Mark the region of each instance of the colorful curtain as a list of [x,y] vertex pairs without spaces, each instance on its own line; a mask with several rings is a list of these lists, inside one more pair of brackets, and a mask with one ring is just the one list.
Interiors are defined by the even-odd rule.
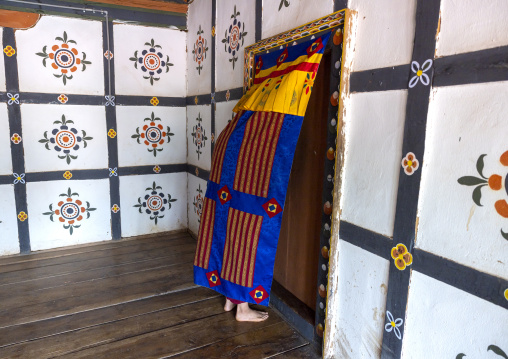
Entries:
[[316,74],[330,33],[269,53],[256,56],[254,84],[234,108],[237,114],[218,137],[212,159],[212,164],[201,219],[194,265],[194,280],[196,284],[211,288],[233,299],[264,305],[268,304],[272,281],[275,256],[281,225],[283,208],[296,145]]

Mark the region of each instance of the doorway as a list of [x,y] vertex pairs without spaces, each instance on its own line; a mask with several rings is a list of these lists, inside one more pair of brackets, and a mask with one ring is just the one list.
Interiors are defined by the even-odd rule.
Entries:
[[[303,311],[309,313],[303,317],[309,317],[313,324],[316,302],[316,290],[317,286],[320,243],[320,234],[322,219],[322,196],[324,171],[327,146],[327,131],[331,62],[331,51],[327,50],[324,54],[316,77],[297,145],[289,181],[274,269],[274,289],[279,286],[283,287],[282,292],[288,292],[298,300],[300,307],[304,306]],[[294,297],[290,302],[295,303]]]

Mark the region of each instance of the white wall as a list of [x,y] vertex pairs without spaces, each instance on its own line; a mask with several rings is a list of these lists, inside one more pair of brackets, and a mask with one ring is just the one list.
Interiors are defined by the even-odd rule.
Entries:
[[[494,207],[496,201],[508,198],[504,183],[499,191],[485,186],[482,191],[482,207],[477,206],[470,197],[474,187],[461,186],[456,180],[464,175],[477,176],[476,161],[480,155],[486,154],[484,174],[488,177],[496,173],[504,179],[508,173],[508,168],[500,163],[499,158],[508,148],[505,135],[508,131],[507,82],[495,82],[480,84],[433,88],[429,100],[425,153],[421,163],[422,179],[419,198],[416,247],[483,272],[508,279],[508,247],[499,230],[508,231],[508,220],[497,213]],[[343,125],[345,139],[344,166],[341,170],[340,207],[336,213],[336,220],[345,220],[363,228],[388,236],[392,235],[405,115],[406,90],[350,94],[346,86]],[[407,313],[404,319],[403,358],[454,358],[461,352],[472,358],[496,357],[486,349],[491,343],[508,352],[506,310],[413,270],[409,290]],[[379,358],[386,317],[385,308],[386,294],[376,290],[387,278],[387,266],[376,262],[370,253],[341,240],[336,227],[332,241],[328,304],[324,358]],[[350,0],[348,7],[354,11],[352,35],[346,49],[346,73],[410,63],[413,47],[416,1],[384,1]],[[443,56],[508,45],[507,18],[508,10],[506,1],[499,0],[478,6],[478,2],[468,1],[441,0],[440,31],[437,37],[436,55]],[[368,316],[369,312],[381,313],[380,317]],[[372,284],[374,276],[379,278]]]

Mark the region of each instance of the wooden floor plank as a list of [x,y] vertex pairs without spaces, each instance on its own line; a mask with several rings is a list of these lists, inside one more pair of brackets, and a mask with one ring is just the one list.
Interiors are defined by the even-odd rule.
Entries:
[[222,341],[204,347],[171,357],[177,359],[186,359],[205,358],[209,359],[230,358],[247,358],[251,359],[264,358],[286,351],[292,350],[309,344],[304,338],[285,323],[281,322],[264,328],[260,328],[243,334],[228,338]]
[[167,247],[162,247],[139,251],[83,260],[82,261],[65,263],[19,270],[0,274],[0,285],[25,282],[35,280],[57,276],[93,269],[103,268],[149,260],[164,257],[179,251],[179,250],[188,248],[190,246],[195,248],[196,244],[187,241],[175,244]]
[[54,288],[70,285],[74,285],[88,281],[104,279],[136,272],[165,267],[179,263],[182,263],[182,260],[186,260],[194,254],[195,246],[191,244],[186,244],[168,256],[156,258],[150,258],[136,262],[103,267],[60,274],[55,273],[55,275],[32,280],[0,285],[0,303],[5,299],[14,295],[27,296],[29,295],[38,296],[41,290],[48,289],[56,289]]
[[[38,268],[40,267],[66,263],[75,263],[84,260],[88,260],[96,258],[102,258],[124,253],[131,253],[152,248],[168,248],[173,244],[166,241],[155,241],[152,243],[139,243],[129,246],[113,247],[102,250],[95,250],[91,252],[80,253],[57,257],[53,257],[45,259],[35,260],[24,262],[18,262],[4,265],[0,265],[0,273],[16,271],[26,269]],[[180,238],[174,238],[175,241],[181,240],[182,242],[189,241],[188,237],[182,237]]]
[[0,266],[15,263],[24,263],[37,260],[53,258],[96,251],[101,251],[105,249],[125,247],[142,244],[148,244],[152,242],[165,242],[177,238],[189,237],[185,231],[175,231],[173,232],[161,233],[137,237],[133,237],[115,241],[111,240],[100,242],[90,243],[68,247],[39,251],[28,254],[19,254],[0,258]]
[[302,347],[269,357],[271,359],[320,359],[321,357],[318,353],[317,355],[316,349],[310,345],[305,345],[307,346]]
[[174,358],[318,358],[306,341],[269,308],[270,318],[262,323],[236,322],[234,312],[223,312],[224,297],[212,290],[196,286],[193,282],[193,260],[196,243],[187,233],[172,233],[129,241],[103,243],[0,259],[0,358],[42,359],[47,358],[116,358],[127,359]]
[[167,329],[179,324],[190,322],[224,313],[223,306],[223,298],[217,297],[211,299],[192,304],[166,309],[92,327],[61,334],[0,349],[0,357],[13,358],[50,358],[61,355],[74,353],[84,349],[93,348],[97,346],[120,341],[126,338],[136,337],[144,334]]
[[193,280],[192,264],[184,266],[179,265],[164,275],[160,279],[151,281],[145,281],[141,280],[141,283],[132,284],[128,282],[124,283],[120,287],[103,289],[101,292],[92,288],[87,294],[80,296],[72,296],[50,301],[40,302],[30,305],[21,306],[17,308],[0,311],[0,327],[5,327],[13,325],[27,323],[63,315],[67,315],[84,311],[116,304],[147,297],[195,287]]
[[178,292],[146,298],[110,306],[69,315],[57,317],[30,323],[13,326],[6,328],[0,328],[0,348],[6,346],[47,337],[84,328],[86,328],[154,312],[160,310],[198,302],[204,300],[221,296],[216,292],[202,287],[198,287]]
[[273,311],[269,310],[270,316],[266,321],[259,323],[237,322],[232,312],[225,312],[221,314],[154,332],[82,351],[57,357],[71,359],[92,358],[96,359],[107,358],[137,359],[141,358],[148,359],[163,358],[182,353],[203,346],[218,342],[226,338],[269,326],[282,321]]
[[54,288],[43,289],[31,292],[29,291],[24,293],[22,303],[17,296],[7,296],[1,298],[2,308],[2,312],[8,310],[22,306],[43,302],[48,302],[72,296],[80,296],[85,295],[94,291],[104,291],[108,290],[113,291],[118,288],[124,287],[126,283],[133,284],[137,284],[149,281],[153,281],[167,277],[173,270],[180,270],[179,266],[184,266],[188,271],[192,272],[193,268],[189,264],[194,257],[194,253],[187,253],[180,256],[171,263],[162,267],[135,272],[127,272],[126,274],[78,283],[71,283],[67,285]]

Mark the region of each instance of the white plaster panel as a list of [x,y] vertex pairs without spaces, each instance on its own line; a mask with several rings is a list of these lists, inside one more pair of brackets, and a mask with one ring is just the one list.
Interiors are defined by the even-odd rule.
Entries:
[[382,0],[378,1],[360,0],[349,0],[348,8],[357,12],[357,21],[354,50],[353,71],[359,71],[376,68],[400,65],[410,63],[413,49],[415,25],[416,0]]
[[[30,238],[32,251],[107,240],[111,240],[111,215],[109,189],[109,181],[106,179],[96,180],[70,181],[65,180],[59,181],[27,182],[27,196]],[[79,209],[79,216],[74,219],[76,211],[66,216],[62,216],[62,207],[61,200],[65,203],[73,203],[64,210]],[[52,221],[50,216],[43,213],[54,212]],[[70,228],[63,228],[70,225],[75,226],[70,234]],[[67,196],[70,187],[72,197]],[[95,210],[86,211],[89,205],[90,209],[95,208]],[[73,219],[75,223],[68,223]]]
[[[0,56],[0,91],[5,92],[6,90],[6,85],[5,70],[4,66],[5,66],[4,60],[4,56]],[[2,41],[2,51],[6,46],[10,46],[9,45],[15,49],[15,44],[11,44],[5,43],[4,45]],[[0,38],[3,39],[3,29],[4,28],[0,27]],[[15,55],[12,55],[15,57],[12,59],[16,59]]]
[[200,223],[200,219],[204,202],[207,186],[207,182],[198,177],[197,177],[192,174],[187,174],[188,180],[188,228],[194,235],[198,235]]
[[216,131],[215,138],[217,139],[221,133],[230,121],[234,118],[235,114],[233,111],[233,109],[238,101],[233,99],[232,101],[222,102],[216,104],[215,121],[215,127]]
[[[114,37],[115,49],[114,53],[116,93],[121,95],[185,97],[186,93],[187,56],[185,51],[186,47],[186,33],[179,30],[119,24],[114,24]],[[138,63],[141,57],[143,63]],[[151,76],[150,69],[154,70]],[[165,66],[172,63],[172,66]]]
[[325,329],[332,332],[330,338],[334,339],[333,352],[328,358],[380,358],[381,346],[384,327],[385,309],[389,270],[389,261],[342,240],[338,240],[338,247],[339,254],[337,286],[334,296],[338,296],[334,301],[339,306],[326,309],[333,312],[333,316],[339,318],[333,327]]
[[199,106],[191,106],[187,107],[187,162],[198,167],[206,170],[210,170],[211,164],[211,112],[210,105],[203,105]]
[[470,0],[443,0],[441,3],[441,24],[440,31],[437,38],[436,51],[436,56],[444,56],[496,47],[501,46],[508,45],[508,22],[505,17],[508,12],[508,2],[504,0],[492,0],[480,3]]
[[[121,207],[120,211],[122,228],[122,236],[127,237],[153,233],[183,229],[188,227],[187,212],[187,173],[177,173],[146,175],[126,176],[120,177],[120,189]],[[156,202],[151,204],[153,211],[146,212],[148,209],[146,196]],[[155,182],[157,188],[154,193],[155,197],[151,197],[153,184]],[[167,203],[160,202],[162,197]],[[134,207],[141,203],[142,207]],[[154,222],[157,215],[157,223]],[[157,209],[162,207],[165,210]]]
[[[217,2],[216,25],[216,91],[220,91],[228,89],[242,87],[243,83],[244,48],[255,42],[255,1],[222,0]],[[238,36],[229,36],[230,32],[230,27],[233,35],[238,34]],[[240,23],[240,28],[237,27]],[[236,15],[236,17],[231,16]]]
[[[1,207],[0,216],[0,256],[14,254],[20,253],[18,235],[17,222],[18,220],[16,210],[14,192],[14,184],[8,185],[0,185],[0,209]],[[20,186],[25,184],[16,184]]]
[[409,291],[407,313],[402,351],[402,358],[406,359],[415,358],[456,358],[458,354],[463,353],[466,358],[488,358],[495,359],[501,357],[486,349],[491,345],[496,345],[508,353],[508,325],[508,311],[498,306],[417,272],[413,271]]
[[[263,0],[262,31],[262,38],[266,38],[297,27],[327,15],[333,12],[333,0],[289,0],[285,1],[281,0]],[[284,3],[289,4],[289,6],[285,6]]]
[[[15,34],[16,38],[18,68],[20,91],[27,92],[32,92],[99,95],[104,93],[103,43],[102,26],[100,21],[64,18],[55,16],[42,16],[38,23],[32,28],[25,30],[16,30]],[[42,53],[46,45],[46,55],[54,57],[41,57],[36,53]],[[67,77],[65,85],[63,77]],[[68,38],[63,38],[65,32]],[[46,66],[42,65],[45,59]]]
[[212,38],[211,34],[212,26],[212,2],[208,0],[197,0],[189,5],[187,23],[188,32],[187,37],[187,52],[188,74],[187,94],[190,96],[211,93],[211,62]]
[[11,136],[8,116],[7,107],[6,103],[1,103],[0,106],[0,170],[0,174],[12,174],[13,168],[12,170],[11,147]]
[[[53,171],[60,170],[87,169],[108,168],[107,132],[104,106],[53,105],[21,104],[21,110],[23,133],[23,141],[25,156],[25,168],[27,172]],[[62,115],[65,115],[66,125],[54,121],[62,121]],[[69,154],[69,163],[66,162]],[[69,148],[70,143],[75,144]],[[50,142],[40,143],[46,140]],[[67,155],[64,151],[70,151]],[[76,134],[71,133],[75,130]],[[56,135],[52,133],[56,131]]]
[[344,120],[346,135],[346,139],[343,186],[341,203],[342,213],[341,219],[376,232],[389,236],[393,234],[398,178],[400,168],[407,90],[353,94],[350,98],[350,103]]
[[[497,200],[508,200],[508,194],[504,185],[505,178],[508,174],[508,167],[501,164],[500,157],[508,148],[506,141],[508,110],[508,82],[500,82],[462,86],[446,87],[433,90],[428,114],[426,142],[418,209],[419,222],[416,246],[422,249],[491,274],[508,278],[507,269],[508,247],[499,230],[508,231],[508,220],[497,213],[494,206]],[[459,185],[458,178],[465,176],[473,176],[481,178],[476,169],[477,159],[485,153],[483,174],[488,178],[495,173],[503,178],[500,190],[493,190],[488,185],[481,189],[481,208],[473,202],[472,193],[476,186]]]
[[[186,163],[186,107],[145,107],[117,106],[117,116],[118,158],[120,166],[158,165],[169,164]],[[151,137],[149,142],[146,137]],[[152,113],[154,118],[152,122]],[[140,136],[135,138],[131,136]],[[162,130],[158,125],[162,126]],[[161,145],[160,141],[164,141]]]

